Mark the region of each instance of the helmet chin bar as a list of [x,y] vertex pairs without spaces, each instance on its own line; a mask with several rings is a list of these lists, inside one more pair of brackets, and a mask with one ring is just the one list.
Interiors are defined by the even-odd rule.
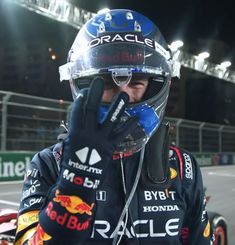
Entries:
[[128,85],[131,80],[132,76],[132,71],[130,69],[126,68],[113,68],[108,70],[111,71],[112,78],[116,85],[119,86],[119,87]]

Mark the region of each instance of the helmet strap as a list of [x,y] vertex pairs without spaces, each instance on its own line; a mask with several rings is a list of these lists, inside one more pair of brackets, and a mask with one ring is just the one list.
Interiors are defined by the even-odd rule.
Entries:
[[169,123],[165,124],[161,123],[159,127],[155,133],[150,139],[148,143],[146,145],[145,164],[146,168],[144,172],[145,172],[145,177],[148,181],[146,182],[154,185],[161,189],[166,189],[170,187],[171,183],[171,175],[169,165]]

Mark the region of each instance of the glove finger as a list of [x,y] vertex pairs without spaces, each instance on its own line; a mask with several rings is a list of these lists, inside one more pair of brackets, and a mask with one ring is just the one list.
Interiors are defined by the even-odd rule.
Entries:
[[123,114],[127,106],[129,99],[128,93],[122,92],[120,93],[119,93],[113,101],[108,111],[105,120],[104,118],[103,126],[104,132],[108,137],[110,133],[111,133],[116,124],[120,119],[120,118]]
[[79,94],[75,100],[72,105],[72,109],[70,113],[70,120],[69,132],[75,132],[77,129],[82,127],[83,119],[83,105],[85,101],[85,97],[86,98],[88,93],[88,89],[82,89]]
[[115,130],[115,136],[113,138],[113,142],[116,144],[121,142],[126,136],[134,131],[138,126],[139,119],[137,117],[133,117],[129,119],[123,124]]
[[95,77],[92,82],[89,90],[88,95],[86,102],[84,106],[84,127],[88,128],[89,129],[93,129],[97,127],[98,123],[98,119],[99,109],[103,93],[104,89],[104,80],[100,77]]

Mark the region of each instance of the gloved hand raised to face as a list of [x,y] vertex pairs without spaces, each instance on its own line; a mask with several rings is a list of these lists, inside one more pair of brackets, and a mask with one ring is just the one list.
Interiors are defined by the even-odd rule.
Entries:
[[127,105],[129,97],[126,93],[122,92],[118,94],[112,103],[106,117],[101,123],[99,120],[99,110],[104,87],[104,81],[100,78],[95,78],[91,85],[90,89],[83,90],[74,102],[72,108],[68,136],[65,140],[63,146],[63,153],[58,181],[51,190],[45,207],[40,213],[40,224],[43,230],[52,237],[59,240],[63,244],[82,241],[91,235],[94,210],[95,210],[95,198],[96,190],[101,184],[115,149],[115,145],[118,143],[136,127],[138,120],[133,118],[120,126],[118,123]]
[[[131,132],[137,125],[137,120],[133,119],[133,118],[117,129],[118,122],[128,103],[129,97],[127,93],[122,92],[118,94],[112,103],[105,119],[101,122],[99,122],[99,110],[104,88],[104,80],[98,77],[93,80],[90,89],[81,90],[81,92],[74,102],[71,114],[68,136],[64,143],[62,165],[63,173],[61,173],[61,183],[70,182],[72,188],[79,184],[85,188],[96,189],[101,182],[106,170],[108,162],[112,159],[112,155],[115,149],[115,145],[121,142],[125,136]],[[61,188],[64,189],[62,184]]]

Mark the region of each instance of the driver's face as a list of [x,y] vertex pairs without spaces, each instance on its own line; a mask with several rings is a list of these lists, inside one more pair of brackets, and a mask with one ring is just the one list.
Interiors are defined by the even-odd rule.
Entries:
[[129,102],[132,103],[141,101],[142,98],[147,89],[148,83],[148,79],[144,77],[134,77],[136,78],[132,78],[128,85],[125,85],[120,87],[115,84],[110,77],[110,79],[105,79],[105,88],[102,99],[103,102],[111,102],[113,97],[118,93],[122,91],[127,93],[129,96]]

